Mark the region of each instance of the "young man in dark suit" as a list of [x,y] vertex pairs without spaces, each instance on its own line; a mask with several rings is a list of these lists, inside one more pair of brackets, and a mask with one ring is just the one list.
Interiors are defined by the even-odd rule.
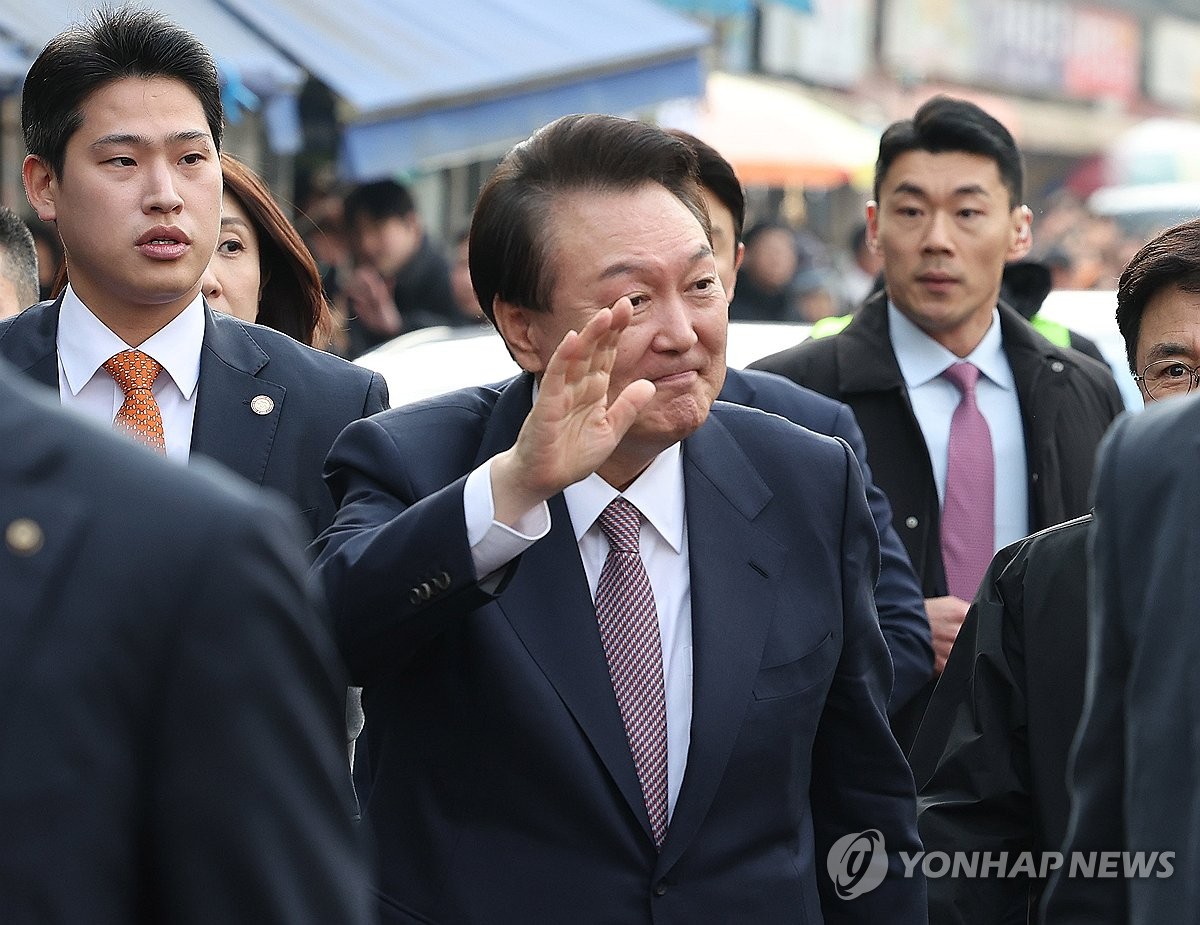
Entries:
[[[857,464],[847,446],[778,417],[714,400],[723,383],[727,303],[717,274],[693,154],[686,144],[649,125],[605,116],[569,116],[552,123],[509,152],[480,195],[471,228],[470,263],[475,291],[525,373],[498,388],[468,389],[351,424],[331,452],[327,476],[342,505],[334,524],[318,540],[316,565],[354,681],[363,684],[373,786],[365,814],[381,857],[381,908],[387,921],[515,921],[576,922],[729,921],[922,922],[926,911],[923,876],[906,877],[899,852],[917,850],[911,776],[886,722],[892,668],[873,607],[879,548]],[[863,849],[833,877],[855,837]]]
[[194,454],[213,458],[253,482],[281,491],[299,507],[314,535],[333,518],[333,503],[319,477],[323,460],[335,437],[348,422],[387,407],[386,387],[380,377],[265,328],[211,312],[200,295],[201,279],[219,239],[222,115],[217,69],[210,54],[193,36],[154,13],[128,8],[101,12],[50,41],[29,70],[22,95],[22,125],[29,153],[24,164],[25,193],[41,219],[55,222],[65,248],[69,285],[58,300],[41,304],[0,325],[0,354],[32,377],[57,389],[64,404],[90,417],[126,429],[182,463]]
[[[993,553],[1031,532],[1086,513],[1095,450],[1105,429],[1123,406],[1109,369],[1075,351],[1054,346],[998,298],[1004,265],[1027,254],[1032,242],[1030,211],[1023,204],[1023,166],[1011,133],[978,106],[962,100],[936,96],[909,119],[892,124],[881,137],[872,202],[867,207],[868,240],[883,257],[885,290],[868,299],[847,327],[833,336],[809,341],[752,364],[850,404],[865,435],[874,477],[891,502],[894,521],[922,585],[932,629],[936,672],[941,671]],[[920,697],[897,728],[905,744],[911,743],[924,702]]]
[[342,745],[344,679],[328,630],[305,594],[299,520],[282,506],[214,465],[199,462],[193,472],[174,467],[61,409],[54,396],[0,361],[0,794],[0,919],[13,925],[248,922],[365,923],[373,920],[370,880],[355,825]]

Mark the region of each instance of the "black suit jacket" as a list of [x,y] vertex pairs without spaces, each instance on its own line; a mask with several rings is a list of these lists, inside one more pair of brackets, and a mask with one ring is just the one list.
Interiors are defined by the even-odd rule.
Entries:
[[[752,370],[738,370],[730,368],[719,396],[722,400],[771,412],[818,433],[839,437],[848,443],[862,469],[867,498],[879,537],[881,563],[875,598],[881,628],[892,658],[895,678],[888,711],[900,710],[927,684],[933,673],[933,658],[930,629],[920,589],[906,552],[892,524],[892,512],[886,496],[874,483],[868,463],[865,440],[851,410],[845,405],[773,374]],[[807,478],[807,473],[797,469],[797,478]]]
[[0,362],[0,821],[0,918],[8,925],[253,922],[290,923],[368,922],[372,914],[369,883],[354,826],[342,742],[344,681],[327,631],[305,597],[298,523],[252,489],[202,462],[185,472],[63,410],[50,392],[41,395],[9,366]]
[[[1065,836],[1070,806],[1066,786],[1067,759],[1082,709],[1086,655],[1088,558],[1090,515],[1035,534],[996,553],[928,705],[909,757],[919,791],[919,828],[926,851],[1006,852],[1012,860],[1022,852],[1057,852]],[[942,877],[929,882],[931,923],[977,925],[1024,922],[1039,898],[1045,882],[1035,877]]]
[[[277,490],[297,504],[313,537],[333,520],[334,504],[320,478],[324,459],[336,436],[350,422],[388,407],[387,387],[381,376],[328,354],[308,347],[276,331],[212,311],[205,306],[205,327],[192,436],[192,453],[213,459],[254,483]],[[59,379],[56,343],[60,302],[43,302],[12,318],[0,321],[0,355],[36,380],[58,390]],[[252,410],[251,401],[264,395],[272,402],[271,412],[263,416]]]
[[[848,326],[836,335],[803,343],[752,364],[849,404],[864,434],[875,478],[892,504],[894,521],[927,598],[948,594],[940,547],[940,505],[928,452],[891,345],[885,292],[871,296]],[[1108,425],[1124,409],[1119,392],[1108,368],[1076,351],[1055,347],[1012,309],[999,305],[1003,348],[1013,372],[1024,424],[1030,506],[1030,530],[1042,529],[1087,513],[1095,452]]]
[[[468,472],[511,445],[530,408],[532,379],[523,375],[502,389],[469,389],[389,411],[348,427],[329,456],[329,483],[342,504],[334,524],[317,542],[316,571],[324,583],[353,680],[363,684],[374,784],[364,814],[376,834],[385,920],[399,922],[837,922],[924,921],[924,882],[904,878],[898,852],[917,849],[911,775],[889,730],[885,707],[892,669],[872,602],[879,555],[857,465],[846,445],[771,415],[718,402],[708,421],[683,444],[694,664],[693,713],[686,773],[661,853],[656,850],[596,624],[595,613],[564,498],[550,499],[551,531],[510,564],[499,587],[488,591],[476,579],[464,523],[463,488]],[[835,840],[869,828],[884,833],[891,874],[877,889],[849,902],[836,898],[825,860]]]
[[[1193,396],[1150,405],[1145,411],[1119,420],[1101,450],[1095,495],[1085,705],[1070,761],[1068,786],[1073,804],[1062,852],[1137,851],[1150,866],[1149,876],[1093,878],[1053,876],[1043,906],[1046,923],[1120,923],[1134,925],[1194,921],[1200,906],[1200,882],[1194,874],[1200,865],[1200,751],[1197,747],[1197,716],[1200,711],[1200,532],[1200,486],[1197,482],[1197,462],[1200,458],[1200,402]],[[1160,854],[1174,852],[1165,867]]]

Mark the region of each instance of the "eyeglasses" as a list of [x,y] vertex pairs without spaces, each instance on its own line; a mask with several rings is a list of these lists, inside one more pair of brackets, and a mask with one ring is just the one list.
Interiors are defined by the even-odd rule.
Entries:
[[1149,364],[1140,375],[1133,375],[1134,380],[1142,383],[1149,398],[1156,401],[1173,396],[1187,394],[1195,388],[1200,381],[1200,370],[1180,361],[1168,359]]

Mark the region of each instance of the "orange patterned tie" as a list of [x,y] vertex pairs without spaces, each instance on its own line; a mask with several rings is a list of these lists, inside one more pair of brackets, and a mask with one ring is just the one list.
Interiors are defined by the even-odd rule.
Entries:
[[104,363],[104,368],[121,388],[125,395],[125,399],[113,422],[114,429],[123,432],[161,454],[166,453],[164,428],[160,409],[151,388],[162,368],[158,362],[139,350],[129,349],[115,355]]

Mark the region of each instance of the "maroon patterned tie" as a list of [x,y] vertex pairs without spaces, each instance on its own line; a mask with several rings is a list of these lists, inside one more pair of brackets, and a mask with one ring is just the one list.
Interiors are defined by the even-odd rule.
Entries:
[[980,374],[979,369],[970,363],[957,362],[941,374],[959,389],[962,397],[951,420],[945,493],[940,530],[943,561],[950,594],[968,601],[973,599],[994,552],[994,512],[995,485],[994,458],[990,429],[976,402],[975,386]]
[[667,826],[667,733],[661,640],[654,596],[639,549],[641,515],[637,508],[620,496],[612,501],[599,516],[599,524],[610,546],[597,586],[595,605],[602,643],[607,657],[610,676],[644,798],[656,847],[661,847]]

